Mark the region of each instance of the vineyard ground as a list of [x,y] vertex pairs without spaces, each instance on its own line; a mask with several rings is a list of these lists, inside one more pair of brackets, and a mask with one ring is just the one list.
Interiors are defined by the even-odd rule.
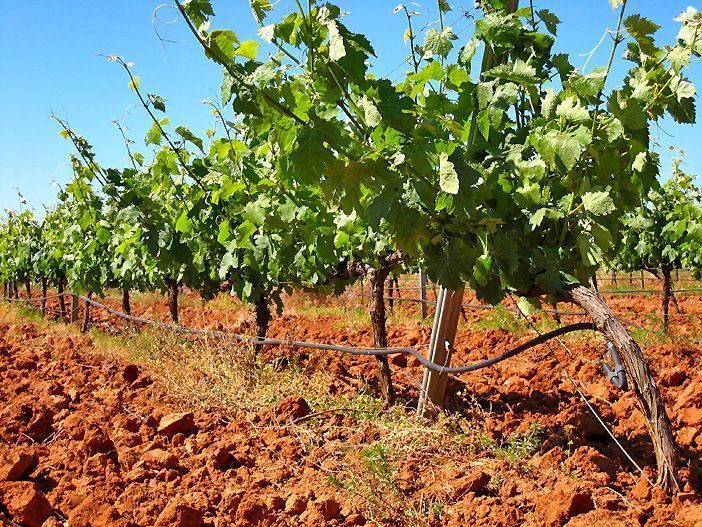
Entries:
[[[124,323],[95,309],[95,327],[88,335],[62,323],[44,320],[26,308],[2,306],[0,310],[0,408],[1,477],[20,481],[0,483],[3,521],[46,526],[340,525],[547,525],[676,526],[701,525],[699,456],[702,452],[702,351],[699,316],[682,317],[672,325],[676,341],[644,333],[645,352],[660,383],[686,463],[681,473],[686,488],[674,501],[649,486],[602,430],[561,369],[563,365],[640,466],[654,465],[650,441],[632,393],[619,393],[601,374],[602,343],[593,333],[565,339],[573,357],[563,347],[539,347],[495,366],[450,380],[450,415],[433,424],[420,423],[411,414],[422,370],[414,359],[398,356],[390,360],[399,397],[398,406],[385,412],[376,398],[373,359],[287,349],[265,349],[262,361],[240,344],[179,337],[158,331],[130,332]],[[372,342],[368,321],[356,302],[325,303],[314,297],[295,298],[271,326],[270,335],[341,344],[368,345]],[[455,365],[483,359],[534,335],[504,308],[488,312],[467,311],[457,337]],[[186,294],[181,304],[182,325],[250,333],[250,313],[224,296],[203,306],[195,295]],[[389,324],[390,345],[426,345],[429,339],[429,322],[419,319],[417,306],[396,307]],[[656,297],[621,297],[611,300],[616,309],[641,312],[630,319],[650,327],[658,310]],[[167,305],[154,295],[133,295],[133,314],[166,320]],[[678,299],[686,313],[702,313],[702,299],[692,296]],[[554,324],[549,318],[538,317],[539,328]],[[105,302],[118,308],[116,295]]]

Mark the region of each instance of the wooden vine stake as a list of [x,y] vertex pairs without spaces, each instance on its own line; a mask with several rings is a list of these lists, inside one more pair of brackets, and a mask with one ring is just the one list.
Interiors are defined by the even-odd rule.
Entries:
[[[435,314],[429,349],[429,359],[435,363],[449,365],[462,304],[465,285],[463,283],[460,288],[456,290],[445,289],[442,285],[437,300]],[[425,369],[417,411],[419,416],[431,418],[436,416],[439,410],[443,405],[447,381],[447,375],[433,372]],[[504,57],[497,57],[489,47],[483,54],[480,72],[480,80],[484,78],[483,74],[496,65],[504,61]],[[470,132],[468,143],[473,144],[475,140],[478,112],[474,111],[472,116]],[[507,0],[505,12],[509,14],[518,10],[519,0]]]
[[[442,286],[439,291],[430,342],[428,359],[435,363],[449,366],[463,299],[464,285],[457,290],[446,289]],[[425,369],[417,410],[418,416],[426,418],[434,418],[443,406],[448,377],[448,374]]]
[[421,318],[424,319],[427,317],[427,279],[426,274],[421,267],[419,270],[419,282],[420,300]]
[[92,292],[87,292],[87,298],[85,301],[85,307],[83,315],[83,320],[81,326],[81,332],[85,333],[89,330],[91,321],[91,305],[90,300],[92,297]]
[[668,416],[659,390],[639,346],[605,302],[593,291],[583,286],[575,286],[561,295],[563,300],[573,302],[588,312],[599,331],[616,346],[623,361],[630,384],[633,388],[640,403],[653,444],[658,470],[657,484],[668,492],[680,491],[677,475],[676,447],[670,420]]
[[79,302],[78,295],[72,291],[70,295],[71,296],[70,317],[70,322],[75,323],[78,319]]

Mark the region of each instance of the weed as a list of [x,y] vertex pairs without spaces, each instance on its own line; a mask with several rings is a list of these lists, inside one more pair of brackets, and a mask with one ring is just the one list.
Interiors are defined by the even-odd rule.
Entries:
[[485,329],[501,329],[515,334],[521,336],[526,333],[527,328],[523,321],[515,316],[514,312],[503,306],[499,305],[487,312],[474,326]]
[[397,488],[392,479],[392,467],[389,461],[389,449],[384,443],[377,443],[376,445],[362,449],[361,454],[365,466],[369,473],[373,475],[380,484],[390,489],[395,489]]
[[17,311],[18,315],[27,319],[32,322],[39,322],[43,320],[43,318],[38,308],[33,306],[20,304],[16,306]]
[[480,451],[484,451],[486,450],[490,451],[494,450],[498,443],[485,432],[481,432],[476,435],[474,443],[475,447]]
[[432,504],[430,508],[431,513],[432,513],[435,518],[439,519],[443,516],[444,512],[444,505],[443,501],[440,500],[433,503]]
[[539,423],[533,423],[525,432],[520,434],[516,433],[511,435],[504,441],[499,443],[491,437],[485,432],[480,432],[474,435],[472,441],[472,448],[475,453],[491,454],[498,458],[506,461],[513,466],[518,466],[521,464],[535,452],[541,442],[540,436],[542,431]]
[[[427,527],[429,515],[434,513],[433,503],[429,504],[420,499],[419,507],[412,498],[405,493],[393,479],[393,467],[390,448],[384,443],[379,442],[359,450],[360,464],[353,464],[346,467],[346,478],[338,474],[327,476],[327,481],[337,487],[343,489],[367,503],[369,518],[372,522],[383,523],[390,522],[395,525],[401,525],[409,527]],[[437,505],[437,510],[443,514],[443,505]]]
[[496,456],[507,461],[511,465],[518,465],[533,454],[536,450],[541,442],[541,426],[536,422],[531,425],[527,431],[521,434],[512,434],[500,448],[496,450]]

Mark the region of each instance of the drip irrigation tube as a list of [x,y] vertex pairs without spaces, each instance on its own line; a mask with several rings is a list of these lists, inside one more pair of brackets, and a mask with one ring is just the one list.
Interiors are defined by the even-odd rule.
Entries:
[[614,364],[614,368],[610,368],[608,364],[603,364],[603,369],[607,377],[612,383],[616,387],[624,391],[628,390],[627,379],[625,369],[622,364],[617,350],[614,344],[610,340],[606,340],[606,345]]
[[[469,372],[493,365],[514,356],[535,346],[571,332],[596,329],[594,323],[582,322],[558,328],[517,346],[493,357],[462,366],[450,367],[435,363],[424,357],[416,348],[410,347],[375,348],[366,348],[281,339],[267,339],[220,331],[192,328],[155,321],[127,314],[109,307],[85,296],[77,296],[80,300],[120,318],[134,322],[170,330],[179,333],[199,335],[221,338],[229,338],[254,345],[286,346],[318,350],[337,351],[354,355],[376,356],[386,356],[398,354],[407,354],[412,356],[427,368],[438,373],[457,374]],[[71,297],[73,293],[62,293]]]

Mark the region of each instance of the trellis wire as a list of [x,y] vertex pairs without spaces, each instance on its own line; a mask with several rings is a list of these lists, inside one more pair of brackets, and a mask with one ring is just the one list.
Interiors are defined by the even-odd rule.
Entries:
[[[569,316],[583,316],[588,314],[584,311],[570,311],[547,308],[541,308],[539,312]],[[390,300],[404,302],[409,302],[422,303],[430,305],[435,305],[437,301],[425,300],[419,298],[403,297],[384,297],[384,300]],[[477,304],[467,303],[462,305],[463,308],[482,310],[494,310],[497,306],[485,304]],[[614,314],[635,315],[651,315],[655,313],[633,311],[613,310]],[[701,313],[692,312],[694,313],[670,313],[668,317],[687,317],[698,316],[702,317]],[[515,310],[508,307],[502,306],[509,311],[516,312]]]
[[[575,381],[566,369],[549,342],[545,342],[550,354],[558,363],[563,373],[568,379],[587,407],[617,446],[644,478],[645,478],[652,487],[653,483],[649,478],[637,462],[633,458],[620,442],[589,401],[583,392],[580,390]],[[533,322],[521,310],[510,293],[510,297],[516,309],[521,315],[529,326],[541,337],[542,334]],[[571,356],[572,354],[571,350],[559,339],[558,339],[561,344]]]

